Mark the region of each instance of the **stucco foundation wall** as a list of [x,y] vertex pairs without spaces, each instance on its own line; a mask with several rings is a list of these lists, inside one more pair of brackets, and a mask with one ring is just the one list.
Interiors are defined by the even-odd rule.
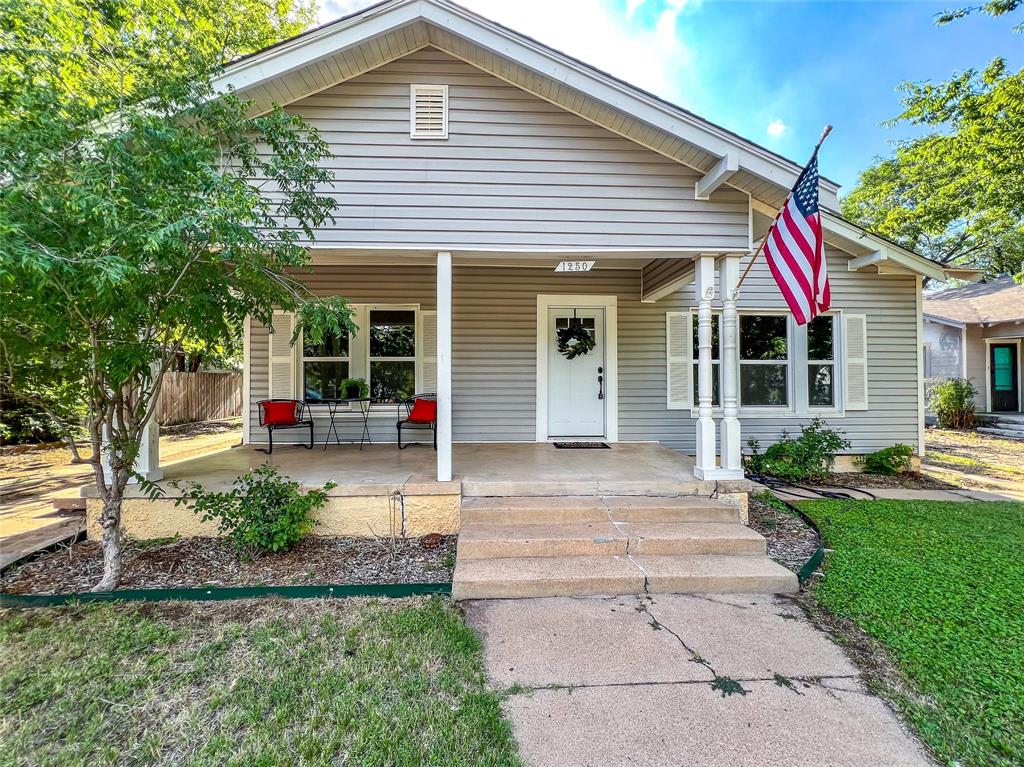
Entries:
[[[393,534],[402,534],[403,517],[406,537],[420,537],[429,533],[454,534],[459,530],[461,495],[445,495],[407,496],[392,509],[390,497],[383,496],[330,497],[318,514],[313,535],[360,537],[389,537]],[[175,506],[174,499],[157,499],[132,498],[124,500],[122,508],[122,529],[125,534],[141,540],[176,536],[189,537],[218,535],[217,523],[204,522],[187,508]],[[90,539],[98,540],[101,534],[99,522],[102,504],[99,499],[89,498],[87,502],[87,534]]]

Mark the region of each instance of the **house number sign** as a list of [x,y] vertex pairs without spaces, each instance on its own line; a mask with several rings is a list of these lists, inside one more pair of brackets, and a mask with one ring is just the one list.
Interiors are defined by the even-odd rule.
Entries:
[[587,272],[591,270],[597,261],[561,261],[554,270],[557,272]]

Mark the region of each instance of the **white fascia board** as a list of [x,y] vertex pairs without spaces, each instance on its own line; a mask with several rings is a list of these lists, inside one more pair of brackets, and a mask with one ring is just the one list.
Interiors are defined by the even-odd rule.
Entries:
[[[923,316],[926,321],[958,328],[963,329],[967,327],[967,323],[957,321],[926,312],[923,312]],[[925,296],[924,301],[929,300]]]
[[695,188],[695,199],[702,200],[708,200],[711,194],[723,184],[739,170],[739,155],[735,152],[727,152],[710,171],[697,181]]
[[348,19],[332,23],[234,63],[226,66],[224,72],[211,80],[215,92],[223,93],[231,89],[240,92],[335,54],[344,49],[410,24],[421,18],[422,0],[405,1],[369,9]]

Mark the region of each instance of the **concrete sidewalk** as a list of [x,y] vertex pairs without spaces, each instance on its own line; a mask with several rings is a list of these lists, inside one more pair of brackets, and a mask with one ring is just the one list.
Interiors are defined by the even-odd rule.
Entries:
[[743,765],[920,766],[932,764],[885,703],[866,692],[859,673],[835,643],[805,619],[799,609],[782,598],[762,595],[655,595],[642,597],[533,599],[466,603],[468,619],[483,638],[489,680],[500,689],[516,686],[504,704],[527,766],[691,765],[739,767]]

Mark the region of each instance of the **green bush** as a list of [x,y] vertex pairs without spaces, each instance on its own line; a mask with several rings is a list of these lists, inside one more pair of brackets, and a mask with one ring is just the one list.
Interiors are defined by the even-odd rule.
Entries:
[[761,455],[759,442],[752,438],[748,440],[749,455],[745,457],[746,468],[751,472],[791,480],[825,479],[831,470],[837,451],[850,448],[850,442],[843,437],[840,431],[828,428],[822,419],[816,418],[801,428],[800,436],[791,438],[786,430],[782,432],[778,441],[770,446]]
[[946,429],[969,429],[975,427],[975,399],[977,391],[973,384],[967,379],[952,378],[940,382],[932,387],[929,406],[936,416],[938,428]]
[[859,459],[863,470],[868,473],[886,475],[894,475],[911,470],[911,457],[914,451],[911,446],[902,443],[898,443],[890,447],[865,455]]
[[315,524],[315,512],[325,504],[328,491],[337,485],[331,481],[322,488],[301,492],[299,483],[287,478],[271,465],[266,464],[250,471],[236,479],[231,490],[226,492],[211,492],[193,481],[186,485],[176,505],[186,504],[205,521],[217,520],[219,531],[227,536],[244,558],[250,559],[266,553],[286,551],[294,546],[306,535],[312,531]]

